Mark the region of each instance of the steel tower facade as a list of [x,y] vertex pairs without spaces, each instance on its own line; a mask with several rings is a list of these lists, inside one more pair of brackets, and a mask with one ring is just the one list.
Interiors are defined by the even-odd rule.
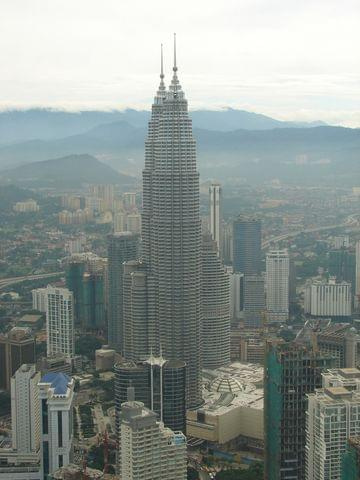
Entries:
[[196,146],[192,131],[192,124],[188,114],[188,105],[177,76],[176,49],[174,47],[174,58],[173,75],[169,90],[165,88],[162,67],[160,85],[154,101],[145,148],[145,168],[143,172],[142,259],[147,272],[148,292],[148,333],[149,351],[159,354],[161,350],[164,357],[170,360],[185,361],[187,369],[187,406],[192,407],[201,403],[201,226],[199,211],[199,176],[196,163]]

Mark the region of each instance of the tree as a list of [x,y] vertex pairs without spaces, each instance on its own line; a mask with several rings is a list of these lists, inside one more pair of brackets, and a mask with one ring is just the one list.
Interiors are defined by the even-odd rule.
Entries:
[[95,357],[95,350],[99,349],[103,345],[99,338],[92,335],[82,335],[76,339],[75,346],[75,350],[77,355],[84,355],[93,360]]
[[192,467],[188,467],[187,470],[187,480],[199,480],[199,476],[197,471],[193,468]]

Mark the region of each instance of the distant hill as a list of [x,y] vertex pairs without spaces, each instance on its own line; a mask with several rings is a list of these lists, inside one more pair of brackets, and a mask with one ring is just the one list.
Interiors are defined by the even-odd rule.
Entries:
[[[136,128],[146,128],[150,115],[150,111],[140,111],[129,109],[122,111],[117,110],[111,111],[92,111],[70,112],[42,109],[31,109],[27,110],[13,110],[0,112],[0,144],[8,144],[32,140],[52,140],[74,135],[82,134],[99,125],[120,122],[126,122]],[[230,108],[216,111],[206,110],[191,111],[194,127],[211,130],[228,131],[240,129],[255,130],[264,130],[276,128],[305,127],[317,126],[322,122],[307,123],[283,122],[264,115]]]
[[15,168],[2,171],[0,177],[1,183],[11,183],[22,186],[31,187],[77,188],[83,185],[97,183],[118,184],[124,186],[130,186],[134,184],[135,178],[119,173],[109,166],[101,162],[91,155],[83,154],[81,155],[72,155],[45,161],[32,162]]
[[[279,128],[268,130],[257,130],[213,131],[195,128],[193,133],[197,143],[199,169],[203,179],[216,178],[223,181],[237,179],[253,183],[277,178],[285,182],[319,184],[360,185],[360,129],[324,126],[309,128]],[[146,135],[146,127],[137,128],[126,122],[120,121],[95,127],[84,133],[54,140],[36,140],[0,147],[0,175],[4,175],[2,171],[16,165],[75,154],[80,155],[85,152],[98,158],[103,169],[105,163],[122,174],[139,176],[144,164],[144,143]],[[76,182],[94,182],[85,177],[91,173],[80,169]],[[17,177],[22,178],[24,173],[31,177],[31,172],[23,166],[17,170]]]

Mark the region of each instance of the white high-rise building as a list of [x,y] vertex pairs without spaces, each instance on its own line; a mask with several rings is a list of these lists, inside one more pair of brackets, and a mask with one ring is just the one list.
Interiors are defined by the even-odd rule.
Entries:
[[331,277],[328,282],[324,282],[318,281],[307,285],[305,291],[305,296],[304,309],[306,314],[318,317],[322,316],[329,317],[349,317],[351,314],[351,284],[346,282],[336,283],[336,279]]
[[359,239],[356,243],[356,268],[355,289],[355,305],[359,310],[360,304],[360,241]]
[[306,480],[341,480],[342,476],[341,468],[342,456],[346,450],[348,438],[360,435],[360,370],[356,368],[346,368],[342,369],[330,370],[323,375],[323,387],[308,395],[308,408],[306,416]]
[[12,427],[12,447],[19,455],[23,455],[35,453],[39,451],[40,443],[40,405],[38,389],[37,385],[40,379],[40,373],[36,371],[35,365],[31,365],[23,364],[15,373],[11,379],[11,405]]
[[182,432],[174,432],[170,429],[165,427],[162,422],[157,421],[157,414],[146,408],[142,402],[135,401],[134,388],[128,388],[128,401],[121,405],[120,428],[120,455],[119,462],[120,478],[128,480],[187,480],[187,469],[186,438]]
[[126,213],[122,212],[116,212],[113,217],[114,233],[124,232],[127,231],[127,217]]
[[222,218],[221,207],[221,202],[222,192],[221,185],[217,183],[212,183],[209,188],[210,210],[210,232],[214,241],[216,242],[217,246],[218,253],[222,251],[221,225]]
[[127,230],[133,233],[140,233],[141,231],[141,215],[138,213],[127,214]]
[[268,318],[269,323],[277,322],[286,322],[289,317],[289,256],[287,250],[275,250],[269,252],[266,257],[266,303]]
[[72,462],[73,452],[73,420],[74,380],[63,373],[48,373],[43,376],[38,384],[39,392],[39,396],[41,403],[41,430],[42,434],[41,443],[41,457],[43,478],[48,478],[47,476],[63,466],[65,466]]
[[45,288],[40,288],[36,289],[32,289],[32,308],[41,312],[46,313],[48,300],[47,299],[47,289]]
[[48,286],[47,289],[47,306],[46,317],[47,339],[47,356],[54,356],[58,354],[62,354],[67,357],[71,357],[75,356],[74,337],[73,299],[73,293],[67,289]]

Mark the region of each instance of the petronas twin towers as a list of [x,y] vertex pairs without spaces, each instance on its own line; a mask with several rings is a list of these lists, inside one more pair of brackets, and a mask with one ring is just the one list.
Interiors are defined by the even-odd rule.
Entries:
[[201,327],[202,320],[201,295],[202,258],[201,253],[201,223],[199,211],[199,175],[196,164],[196,145],[192,133],[192,124],[188,114],[188,106],[177,75],[176,48],[174,48],[174,62],[172,79],[169,88],[165,87],[162,60],[161,65],[160,85],[154,100],[145,147],[145,166],[143,173],[142,252],[142,260],[130,262],[124,269],[124,315],[124,357],[136,361],[141,353],[146,354],[163,355],[165,359],[185,361],[187,366],[187,407],[195,407],[201,403]]

